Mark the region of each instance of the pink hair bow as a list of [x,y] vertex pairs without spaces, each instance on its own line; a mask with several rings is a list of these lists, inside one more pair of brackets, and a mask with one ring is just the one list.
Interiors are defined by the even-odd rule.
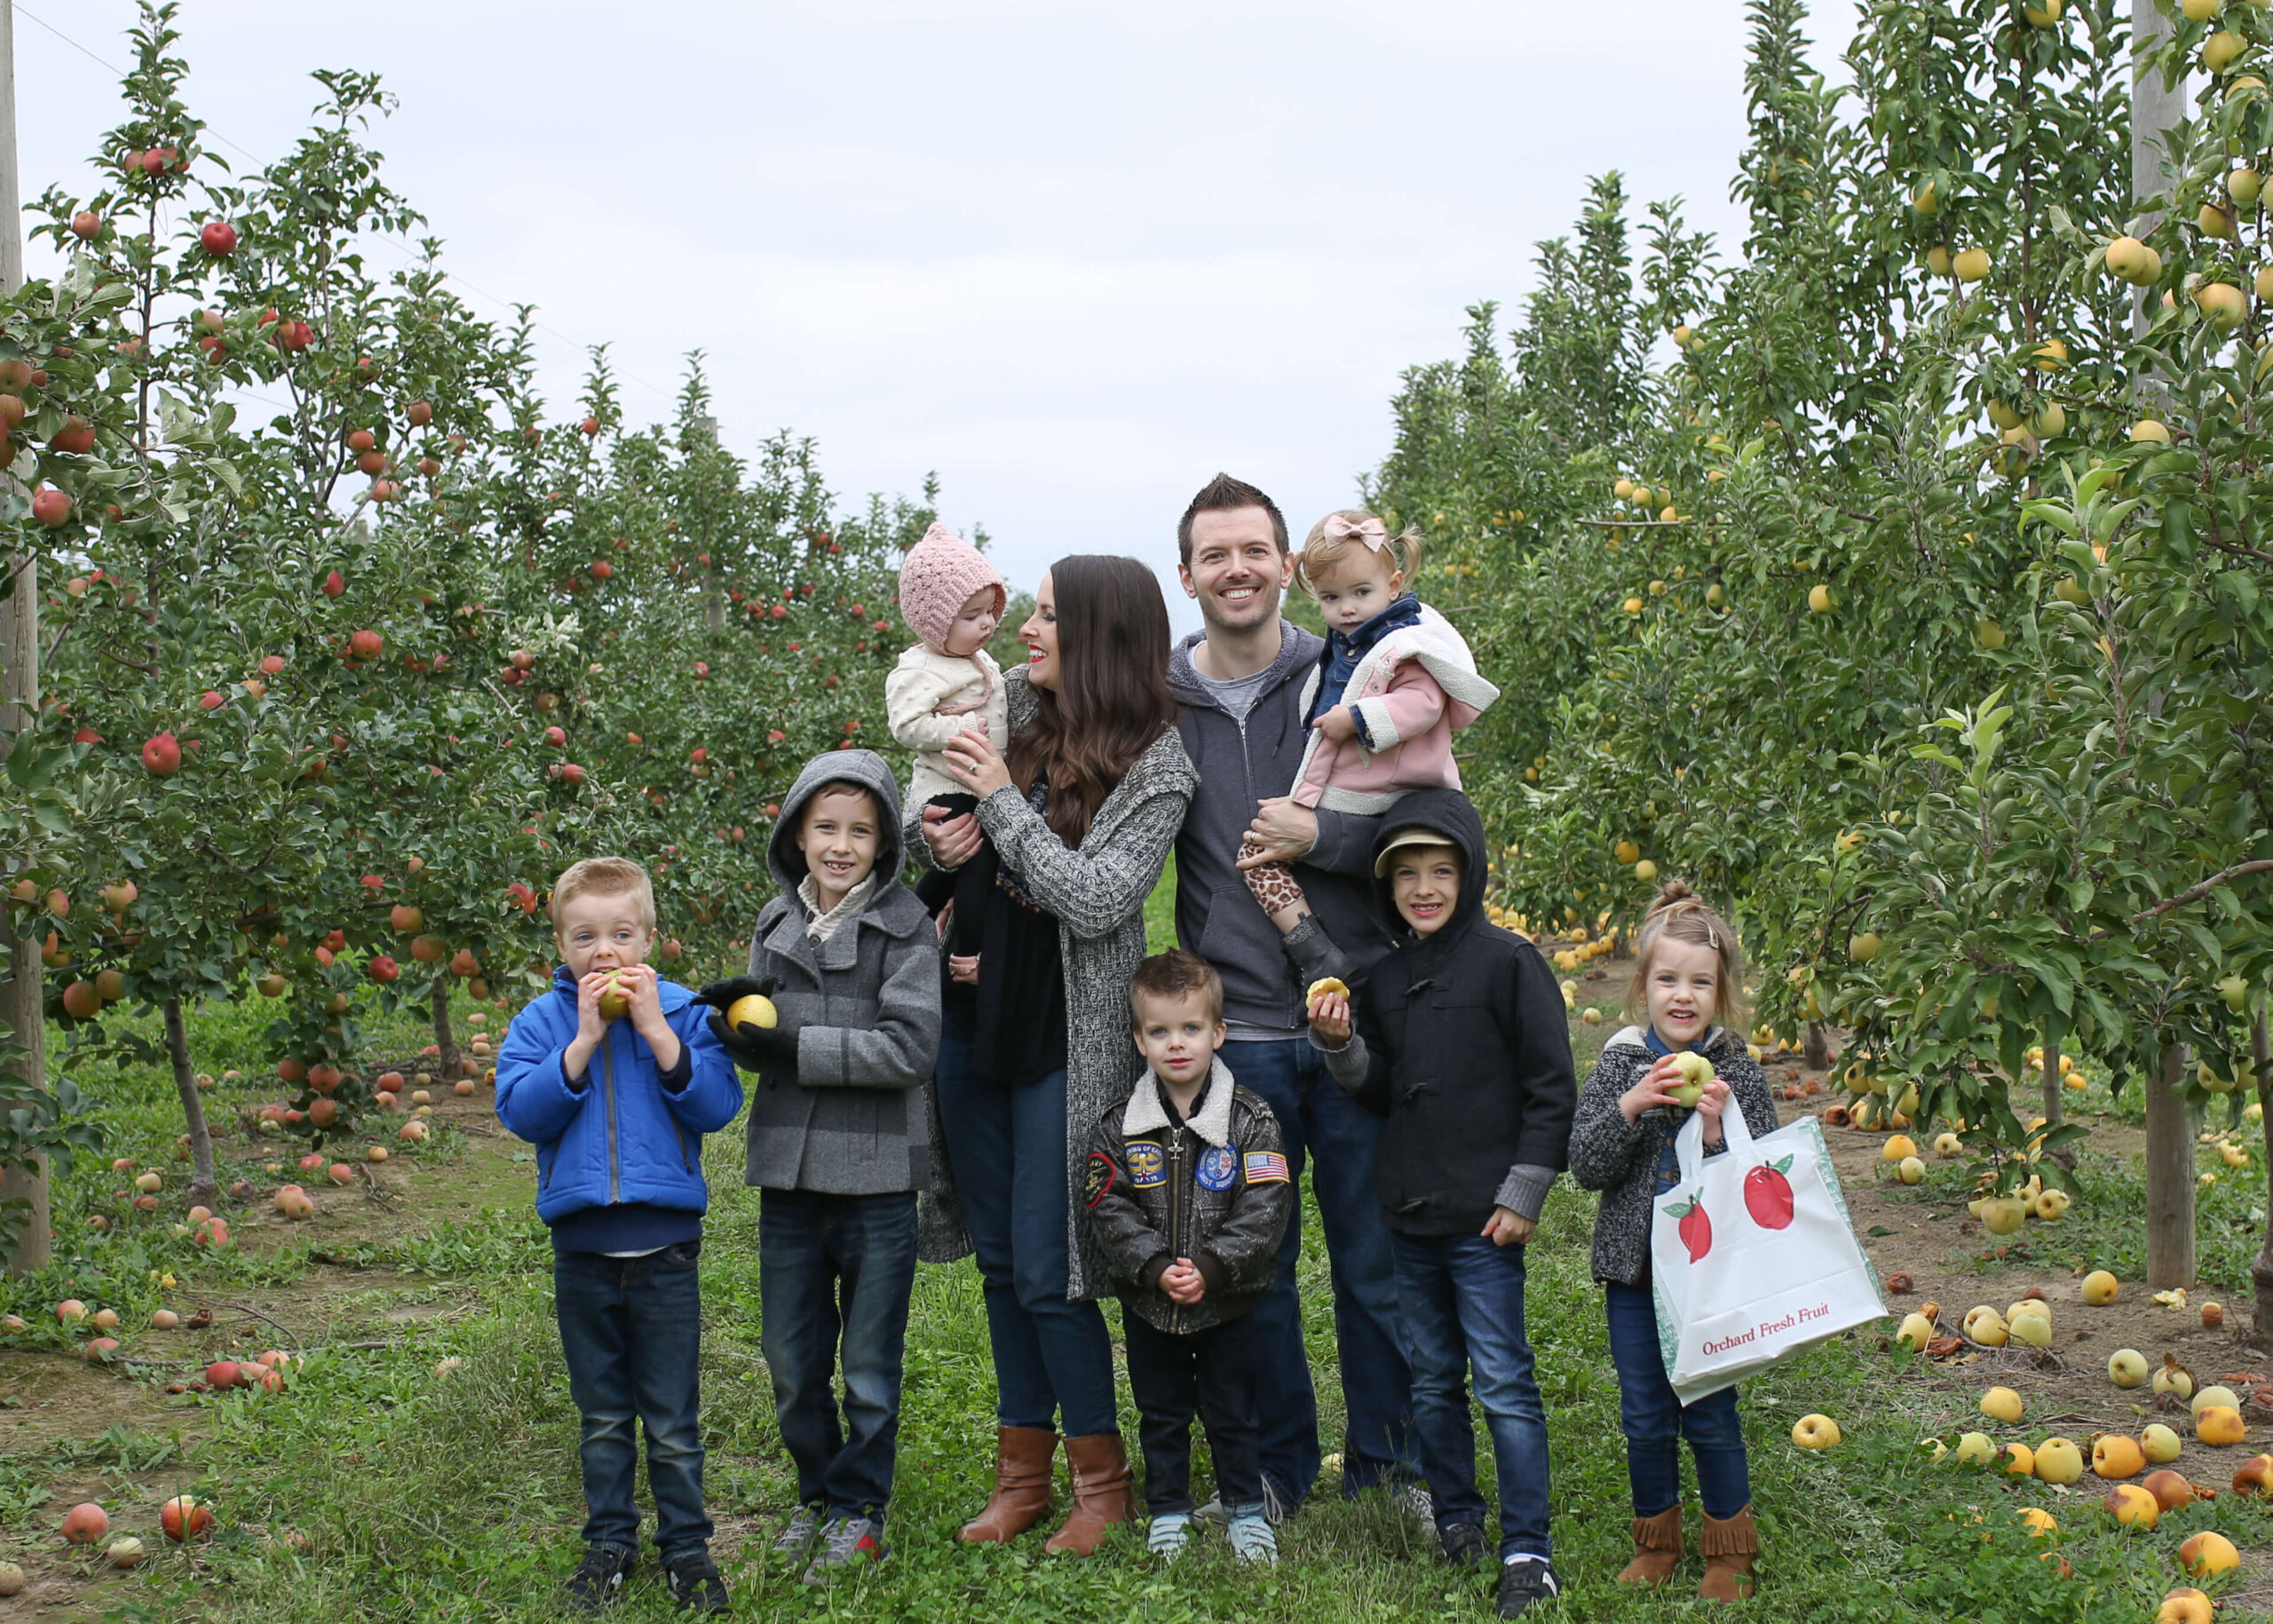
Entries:
[[1389,539],[1384,524],[1379,518],[1370,517],[1355,523],[1337,512],[1329,516],[1322,522],[1321,539],[1334,540],[1355,539],[1377,553],[1387,544]]

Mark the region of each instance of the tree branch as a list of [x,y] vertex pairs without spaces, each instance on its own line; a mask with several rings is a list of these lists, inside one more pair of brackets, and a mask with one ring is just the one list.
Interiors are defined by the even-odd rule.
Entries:
[[2253,873],[2273,870],[2273,858],[2253,860],[2232,866],[2174,898],[2168,899],[2133,916],[2133,923],[2139,923],[2198,900],[2221,885]]

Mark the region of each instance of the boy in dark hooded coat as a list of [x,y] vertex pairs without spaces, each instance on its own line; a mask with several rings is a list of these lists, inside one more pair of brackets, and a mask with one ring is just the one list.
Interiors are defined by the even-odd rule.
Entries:
[[1500,1499],[1499,1606],[1506,1619],[1560,1591],[1551,1566],[1545,1416],[1525,1329],[1525,1248],[1556,1173],[1564,1167],[1577,1086],[1560,989],[1535,946],[1485,919],[1486,845],[1480,818],[1459,791],[1427,788],[1405,796],[1383,817],[1375,864],[1377,903],[1397,939],[1351,995],[1321,990],[1311,999],[1312,1034],[1342,1086],[1386,1118],[1376,1169],[1405,1318],[1414,1346],[1413,1419],[1446,1558],[1480,1566],[1486,1547],[1467,1395],[1469,1372],[1493,1435]]

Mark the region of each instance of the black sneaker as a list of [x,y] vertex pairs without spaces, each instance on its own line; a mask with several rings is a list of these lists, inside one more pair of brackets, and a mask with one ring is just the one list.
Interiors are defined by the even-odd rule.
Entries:
[[635,1568],[636,1552],[604,1543],[590,1545],[584,1557],[565,1585],[564,1605],[571,1612],[593,1614],[620,1600],[625,1580]]
[[1502,1565],[1498,1586],[1498,1614],[1501,1619],[1515,1619],[1523,1615],[1534,1601],[1551,1600],[1559,1596],[1559,1585],[1549,1563],[1543,1559],[1525,1558],[1508,1561]]
[[1455,1567],[1475,1572],[1483,1566],[1491,1552],[1483,1527],[1475,1524],[1453,1524],[1441,1530],[1439,1534],[1442,1559]]
[[707,1548],[696,1547],[666,1558],[662,1564],[668,1589],[679,1609],[709,1614],[723,1614],[730,1612],[730,1599],[721,1574]]

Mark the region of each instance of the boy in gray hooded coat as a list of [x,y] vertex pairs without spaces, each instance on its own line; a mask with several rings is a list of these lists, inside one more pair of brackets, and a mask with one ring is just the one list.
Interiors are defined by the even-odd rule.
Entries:
[[[741,1068],[757,1073],[748,1117],[746,1182],[763,1190],[760,1221],[762,1335],[781,1433],[796,1465],[800,1504],[773,1545],[780,1559],[806,1563],[805,1582],[820,1584],[855,1565],[882,1560],[900,1405],[903,1348],[916,1256],[917,1194],[931,1182],[929,1097],[941,1024],[938,940],[924,907],[902,883],[901,812],[891,771],[878,754],[859,749],[829,752],[807,764],[784,800],[767,857],[781,891],[756,921],[748,975],[703,987],[713,1031]],[[752,993],[772,1000],[776,1025],[727,1024],[725,1010]],[[844,1398],[841,1412],[834,1392],[840,1342]]]

